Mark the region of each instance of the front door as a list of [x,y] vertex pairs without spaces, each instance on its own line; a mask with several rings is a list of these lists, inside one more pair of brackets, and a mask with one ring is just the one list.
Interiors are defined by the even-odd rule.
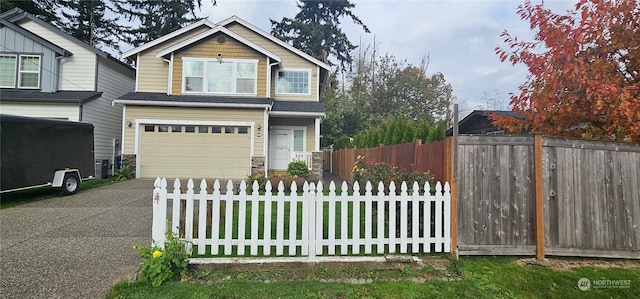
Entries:
[[271,132],[270,149],[270,162],[271,166],[270,169],[282,170],[286,170],[291,159],[291,130],[274,130]]

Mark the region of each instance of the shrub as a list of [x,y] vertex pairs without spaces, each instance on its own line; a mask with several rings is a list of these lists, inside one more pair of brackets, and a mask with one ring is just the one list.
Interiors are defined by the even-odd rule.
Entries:
[[252,190],[252,185],[254,181],[258,181],[259,189],[260,191],[264,191],[264,188],[266,184],[267,178],[263,175],[265,174],[257,173],[253,173],[247,177],[247,188],[248,190]]
[[138,249],[138,254],[144,261],[139,270],[141,280],[151,283],[152,286],[156,287],[167,281],[174,280],[179,280],[182,276],[187,267],[188,263],[187,259],[189,255],[185,250],[187,242],[181,240],[169,230],[166,234],[166,239],[164,245],[164,249],[154,246],[149,246],[139,247],[134,245],[133,249]]
[[398,169],[398,167],[385,162],[381,162],[367,161],[364,156],[358,156],[352,170],[353,178],[354,182],[359,182],[361,193],[365,193],[365,187],[368,180],[373,184],[373,193],[377,193],[377,184],[382,181],[387,191],[391,181],[396,181],[396,192],[400,194],[400,185],[402,181],[406,181],[410,190],[414,181],[419,183],[421,190],[425,182],[433,182],[433,176],[428,172],[420,172],[409,169]]
[[287,172],[290,176],[295,177],[301,177],[307,179],[309,178],[309,172],[308,165],[303,161],[295,161],[288,164]]
[[123,165],[115,174],[114,176],[114,180],[119,182],[121,181],[125,181],[131,179],[133,176],[133,172],[131,168],[127,165]]

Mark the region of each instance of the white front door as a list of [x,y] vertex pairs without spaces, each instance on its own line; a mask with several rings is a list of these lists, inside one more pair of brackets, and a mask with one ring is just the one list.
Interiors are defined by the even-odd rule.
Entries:
[[291,130],[274,130],[271,132],[270,145],[270,169],[285,170],[287,169],[288,165],[291,161]]

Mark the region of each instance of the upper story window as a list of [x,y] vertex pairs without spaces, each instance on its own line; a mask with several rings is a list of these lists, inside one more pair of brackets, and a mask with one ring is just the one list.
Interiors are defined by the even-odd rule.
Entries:
[[24,55],[0,54],[0,87],[5,88],[16,88],[35,89],[39,88],[40,78],[40,56],[34,55]]
[[216,59],[190,58],[183,58],[183,91],[186,93],[206,93],[229,94],[256,95],[257,83],[257,60],[246,60],[226,59],[222,62]]
[[310,95],[310,86],[311,70],[285,70],[287,69],[278,71],[277,86],[276,90],[278,94],[303,94]]

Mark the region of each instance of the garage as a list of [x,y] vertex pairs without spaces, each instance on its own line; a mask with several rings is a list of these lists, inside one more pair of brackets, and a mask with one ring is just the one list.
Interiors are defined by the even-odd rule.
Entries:
[[240,124],[170,124],[139,124],[139,177],[148,178],[162,177],[173,178],[241,179],[246,177],[250,172],[252,146],[252,137],[251,127]]

